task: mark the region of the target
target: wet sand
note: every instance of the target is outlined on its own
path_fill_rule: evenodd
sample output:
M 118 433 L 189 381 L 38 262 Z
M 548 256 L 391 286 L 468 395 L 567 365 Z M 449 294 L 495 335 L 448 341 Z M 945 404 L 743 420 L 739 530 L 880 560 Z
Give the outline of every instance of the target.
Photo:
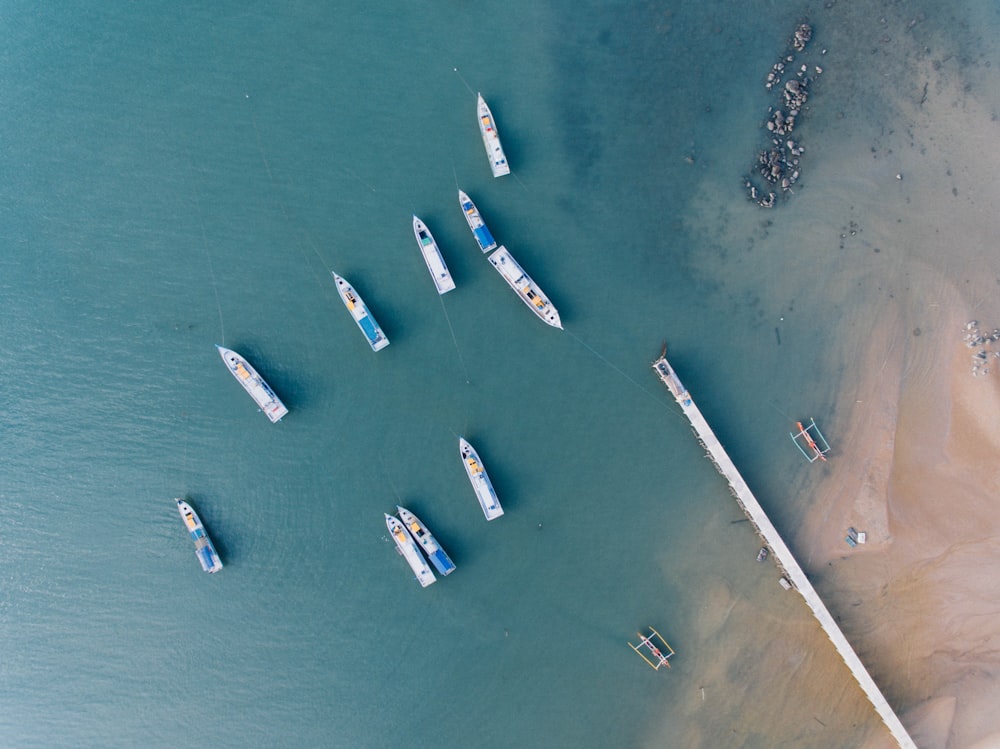
M 850 336 L 830 354 L 830 367 L 847 362 L 852 370 L 837 398 L 834 450 L 809 514 L 792 541 L 808 574 L 918 745 L 927 749 L 983 749 L 1000 744 L 1000 575 L 1000 513 L 996 512 L 1000 485 L 1000 369 L 994 358 L 989 375 L 972 377 L 972 350 L 962 342 L 966 322 L 977 318 L 987 331 L 1000 325 L 995 237 L 1000 236 L 1000 218 L 992 207 L 1000 205 L 1000 160 L 991 146 L 1000 136 L 993 102 L 977 98 L 966 75 L 928 59 L 916 65 L 915 78 L 927 80 L 927 99 L 900 99 L 896 104 L 908 122 L 909 150 L 898 145 L 893 170 L 899 169 L 904 206 L 890 205 L 870 223 L 868 240 L 889 248 L 905 243 L 909 266 L 905 279 L 887 272 L 879 281 L 896 292 L 854 310 L 850 326 L 871 334 Z M 868 532 L 868 543 L 852 550 L 843 540 L 849 526 Z M 873 734 L 871 747 L 894 746 L 889 738 Z M 905 215 L 904 225 L 892 223 L 895 215 Z M 886 199 L 870 195 L 875 206 Z
M 777 309 L 785 298 L 812 300 L 798 330 L 782 327 L 785 345 L 775 357 L 775 371 L 788 366 L 789 341 L 803 329 L 836 331 L 814 374 L 834 392 L 821 427 L 833 446 L 828 463 L 807 466 L 800 483 L 807 502 L 793 525 L 779 528 L 841 628 L 921 749 L 993 749 L 1000 741 L 1000 511 L 1000 360 L 986 376 L 972 377 L 972 350 L 963 341 L 965 324 L 976 318 L 986 332 L 1000 326 L 1000 278 L 995 237 L 1000 237 L 1000 107 L 991 42 L 967 44 L 970 29 L 986 29 L 969 9 L 964 18 L 943 18 L 944 10 L 837 5 L 826 15 L 817 14 L 818 43 L 832 50 L 803 131 L 809 158 L 807 177 L 788 204 L 749 216 L 718 198 L 730 189 L 721 176 L 705 175 L 691 209 L 691 229 L 712 228 L 718 245 L 733 249 L 715 264 L 702 256 L 695 271 L 714 278 L 738 269 Z M 689 746 L 727 745 L 746 747 L 788 745 L 890 749 L 895 743 L 811 616 L 797 596 L 746 601 L 736 583 L 719 581 L 701 625 L 761 635 L 752 655 L 724 643 L 693 665 L 705 684 L 736 683 L 732 693 L 687 691 L 684 711 L 693 718 L 711 709 Z M 797 246 L 813 272 L 801 273 L 796 256 L 781 266 L 767 248 Z M 852 549 L 844 542 L 849 526 L 867 532 L 867 544 Z M 791 496 L 757 495 L 766 509 L 793 502 Z M 824 396 L 823 386 L 790 397 Z

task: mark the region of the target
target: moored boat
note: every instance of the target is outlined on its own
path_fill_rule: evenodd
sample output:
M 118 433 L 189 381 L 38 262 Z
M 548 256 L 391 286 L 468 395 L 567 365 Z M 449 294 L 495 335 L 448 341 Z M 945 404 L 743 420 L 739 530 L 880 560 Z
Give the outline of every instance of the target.
M 504 512 L 488 475 L 477 453 L 465 439 L 459 437 L 460 452 L 464 467 L 486 518 L 489 521 L 502 516 Z
M 483 254 L 497 248 L 497 243 L 482 218 L 476 206 L 467 194 L 459 189 L 459 202 L 469 226 Z
M 421 520 L 405 508 L 397 506 L 398 515 L 410 535 L 418 544 L 422 548 L 424 553 L 437 570 L 440 575 L 446 576 L 455 570 L 456 566 Z
M 492 113 L 481 94 L 477 94 L 478 99 L 477 106 L 479 125 L 484 145 L 490 162 L 490 166 L 494 177 L 504 176 L 510 173 L 510 169 L 498 135 Z
M 185 500 L 177 498 L 176 501 L 178 509 L 188 531 L 195 545 L 196 555 L 204 571 L 214 573 L 222 569 L 223 565 L 199 517 L 193 508 Z
M 551 326 L 562 329 L 562 325 L 558 311 L 537 285 L 516 261 L 507 249 L 502 245 L 487 258 L 518 296 L 538 317 Z
M 226 366 L 236 379 L 262 410 L 272 423 L 279 421 L 289 411 L 267 383 L 247 361 L 244 357 L 234 351 L 219 345 L 216 346 Z
M 413 231 L 429 272 L 440 296 L 456 287 L 445 262 L 438 246 L 433 236 L 425 224 L 417 216 L 413 214 Z
M 389 345 L 389 341 L 360 296 L 350 284 L 344 278 L 333 272 L 338 291 L 345 306 L 374 351 L 378 351 Z
M 406 530 L 399 519 L 389 514 L 385 514 L 386 523 L 398 551 L 408 563 L 416 578 L 422 587 L 426 587 L 435 582 L 436 578 L 421 554 L 417 544 Z

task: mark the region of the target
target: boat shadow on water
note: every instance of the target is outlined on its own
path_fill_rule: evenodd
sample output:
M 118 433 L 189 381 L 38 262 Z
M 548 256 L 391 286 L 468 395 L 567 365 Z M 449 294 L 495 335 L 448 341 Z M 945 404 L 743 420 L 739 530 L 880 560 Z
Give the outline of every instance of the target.
M 310 392 L 310 387 L 304 384 L 303 378 L 295 373 L 312 371 L 309 362 L 292 359 L 296 355 L 294 351 L 280 351 L 270 347 L 267 354 L 254 344 L 238 340 L 233 344 L 226 346 L 240 353 L 253 367 L 271 388 L 284 405 L 288 408 L 289 414 L 282 419 L 293 417 L 298 410 L 303 410 L 311 404 L 311 400 L 303 395 Z

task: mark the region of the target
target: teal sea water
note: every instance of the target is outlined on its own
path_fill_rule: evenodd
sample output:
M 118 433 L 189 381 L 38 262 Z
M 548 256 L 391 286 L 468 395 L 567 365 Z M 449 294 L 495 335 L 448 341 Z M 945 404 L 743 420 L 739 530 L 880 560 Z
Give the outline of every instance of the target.
M 781 528 L 790 530 L 808 507 L 809 474 L 786 436 L 791 416 L 834 420 L 837 372 L 803 378 L 837 336 L 815 268 L 797 262 L 803 250 L 769 237 L 789 212 L 765 214 L 745 201 L 740 182 L 758 148 L 769 99 L 761 83 L 799 19 L 811 17 L 831 70 L 857 65 L 842 14 L 822 4 L 516 3 L 264 3 L 251 0 L 185 8 L 174 3 L 4 3 L 0 83 L 0 348 L 4 411 L 0 509 L 0 745 L 15 747 L 369 747 L 854 746 L 881 729 L 847 682 L 842 730 L 815 735 L 823 710 L 804 693 L 783 708 L 809 728 L 790 734 L 753 714 L 750 667 L 773 618 L 810 626 L 808 614 L 775 585 L 773 567 L 752 564 L 758 543 L 649 364 L 669 339 L 673 363 Z M 547 328 L 518 301 L 476 249 L 457 204 L 457 186 L 471 193 L 491 228 L 559 307 L 566 331 Z M 383 514 L 407 505 L 432 527 L 459 567 L 455 574 L 422 591 L 387 539 Z M 240 350 L 291 408 L 282 423 L 270 425 L 222 366 L 213 343 Z M 487 525 L 461 468 L 457 436 L 472 440 L 489 469 L 507 514 Z M 343 310 L 329 272 L 348 277 L 377 316 L 392 345 L 375 355 Z M 201 572 L 172 501 L 187 495 L 210 530 L 227 567 L 214 577 Z M 827 139 L 802 184 L 836 178 L 818 166 L 836 161 L 834 107 L 866 106 L 819 84 L 812 117 Z M 412 212 L 429 223 L 458 286 L 439 300 L 411 235 Z M 492 106 L 514 174 L 492 179 L 474 118 L 477 89 Z M 678 651 L 670 673 L 653 673 L 625 647 L 636 628 L 655 625 Z M 720 605 L 720 588 L 741 602 Z

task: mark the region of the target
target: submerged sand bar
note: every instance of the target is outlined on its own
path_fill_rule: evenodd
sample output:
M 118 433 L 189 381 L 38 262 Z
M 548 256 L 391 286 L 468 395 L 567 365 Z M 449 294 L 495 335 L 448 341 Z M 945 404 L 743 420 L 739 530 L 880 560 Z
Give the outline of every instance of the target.
M 797 562 L 747 485 L 689 394 L 667 361 L 665 353 L 653 363 L 653 369 L 670 390 L 690 422 L 701 443 L 718 470 L 727 480 L 735 497 L 770 549 L 791 585 L 799 592 L 898 744 L 903 749 L 917 749 L 916 745 L 845 637 Z

